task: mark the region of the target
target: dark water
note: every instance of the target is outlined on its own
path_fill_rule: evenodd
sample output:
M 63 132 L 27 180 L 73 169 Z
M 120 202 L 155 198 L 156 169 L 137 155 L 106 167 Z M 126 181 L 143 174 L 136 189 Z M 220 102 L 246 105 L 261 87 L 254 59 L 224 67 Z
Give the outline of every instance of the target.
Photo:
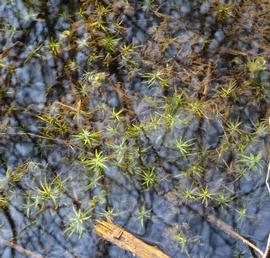
M 269 217 L 270 201 L 265 182 L 268 161 L 269 139 L 266 120 L 269 114 L 269 39 L 264 30 L 267 26 L 269 4 L 264 2 L 236 1 L 232 3 L 211 1 L 152 1 L 112 1 L 62 1 L 0 0 L 0 79 L 0 158 L 1 188 L 0 237 L 45 257 L 132 257 L 134 256 L 97 237 L 93 229 L 96 219 L 110 219 L 146 242 L 157 246 L 171 257 L 257 257 L 240 241 L 236 240 L 208 220 L 209 215 L 217 217 L 263 250 L 270 230 Z M 1 244 L 0 249 L 1 257 L 28 257 L 23 253 Z M 79 134 L 87 131 L 96 135 L 88 136 L 89 142 L 77 138 Z

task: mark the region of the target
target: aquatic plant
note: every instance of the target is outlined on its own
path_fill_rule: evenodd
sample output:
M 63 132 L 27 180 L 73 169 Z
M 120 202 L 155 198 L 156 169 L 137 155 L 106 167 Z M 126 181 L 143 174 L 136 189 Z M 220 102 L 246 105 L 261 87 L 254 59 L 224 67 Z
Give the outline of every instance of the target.
M 180 138 L 180 139 L 176 141 L 176 147 L 179 152 L 184 156 L 190 155 L 191 151 L 190 147 L 193 146 L 192 140 L 185 140 L 184 138 Z
M 82 157 L 81 162 L 91 169 L 94 170 L 99 171 L 104 169 L 108 169 L 108 166 L 105 164 L 109 161 L 109 157 L 104 156 L 102 155 L 102 151 L 100 152 L 96 149 L 93 157 L 89 157 L 83 158 Z
M 98 141 L 102 135 L 102 133 L 101 131 L 91 132 L 87 131 L 89 130 L 83 129 L 82 128 L 82 132 L 78 134 L 74 137 L 75 140 L 83 142 L 84 145 L 90 145 L 88 146 L 93 147 L 93 144 L 98 142 Z
M 141 210 L 138 212 L 137 216 L 140 221 L 141 226 L 144 227 L 145 220 L 150 219 L 151 217 L 151 209 L 147 210 L 146 209 L 144 205 Z
M 69 217 L 67 226 L 64 232 L 68 234 L 68 238 L 70 238 L 73 234 L 77 234 L 81 238 L 86 229 L 86 224 L 85 226 L 86 221 L 90 219 L 91 217 L 90 211 L 86 211 L 79 209 L 77 210 L 73 205 L 73 211 L 74 215 L 70 217 Z
M 165 77 L 165 73 L 162 70 L 164 69 L 160 69 L 155 72 L 153 73 L 148 73 L 142 74 L 142 78 L 143 78 L 147 79 L 147 83 L 149 87 L 150 87 L 156 83 L 160 83 L 163 87 L 168 85 L 168 81 Z
M 157 182 L 157 178 L 155 168 L 153 168 L 151 169 L 146 171 L 142 171 L 140 175 L 141 175 L 142 185 L 143 186 L 147 187 L 145 188 L 150 188 L 154 186 Z

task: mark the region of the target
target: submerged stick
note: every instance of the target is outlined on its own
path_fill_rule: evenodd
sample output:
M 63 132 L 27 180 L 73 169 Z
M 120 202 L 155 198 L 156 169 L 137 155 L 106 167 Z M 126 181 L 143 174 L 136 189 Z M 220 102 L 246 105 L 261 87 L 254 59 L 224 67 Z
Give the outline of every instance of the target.
M 117 225 L 104 221 L 99 221 L 99 219 L 96 223 L 95 230 L 98 235 L 112 243 L 113 243 L 123 249 L 131 252 L 139 257 L 144 258 L 171 258 L 165 254 L 155 247 L 147 244 L 145 243 L 141 240 L 137 238 L 130 233 L 126 231 L 122 228 Z
M 0 243 L 1 243 L 9 247 L 14 249 L 19 252 L 30 257 L 37 258 L 42 258 L 42 256 L 40 254 L 36 253 L 24 248 L 23 247 L 12 242 L 6 240 L 0 237 Z
M 206 220 L 217 227 L 219 229 L 226 233 L 233 238 L 237 240 L 240 240 L 243 244 L 247 246 L 256 252 L 257 252 L 260 257 L 265 258 L 264 256 L 264 252 L 262 250 L 249 240 L 236 231 L 236 230 L 229 225 L 227 224 L 223 221 L 212 215 L 208 215 L 201 212 L 192 208 L 193 207 L 188 206 L 189 209 L 198 214 L 201 218 Z M 269 258 L 270 258 L 270 257 L 266 257 Z
M 257 252 L 260 256 L 265 258 L 264 255 L 263 251 L 260 250 L 257 246 L 247 239 L 245 238 L 237 232 L 230 226 L 225 223 L 219 219 L 211 215 L 205 215 L 207 216 L 203 216 L 211 223 L 214 224 L 220 229 L 221 229 L 229 235 L 234 238 L 239 240 L 247 246 L 251 248 Z

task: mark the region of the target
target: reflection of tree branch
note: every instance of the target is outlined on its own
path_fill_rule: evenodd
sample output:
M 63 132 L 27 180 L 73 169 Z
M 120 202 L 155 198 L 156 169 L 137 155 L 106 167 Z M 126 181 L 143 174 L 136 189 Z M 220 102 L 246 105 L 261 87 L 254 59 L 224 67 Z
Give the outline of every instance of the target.
M 270 163 L 269 161 L 268 169 L 267 173 L 266 180 L 265 182 L 269 193 L 270 193 L 270 187 L 269 183 L 270 173 Z
M 270 232 L 269 234 L 267 244 L 263 257 L 264 258 L 270 258 Z M 270 194 L 269 178 L 270 176 L 270 162 L 269 162 L 267 174 L 266 179 L 266 184 L 269 194 Z M 269 132 L 270 130 L 270 117 L 268 121 L 269 121 L 268 127 L 269 125 Z
M 263 252 L 254 244 L 242 236 L 231 227 L 222 221 L 215 217 L 211 215 L 204 215 L 204 216 L 210 223 L 214 224 L 232 237 L 239 240 L 257 252 L 261 257 L 263 256 Z
M 267 245 L 265 250 L 263 258 L 270 258 L 270 235 L 269 233 Z
M 203 214 L 203 213 L 189 206 L 187 206 L 189 209 L 198 214 L 201 218 L 205 219 L 215 226 L 223 231 L 235 239 L 239 240 L 247 246 L 258 253 L 261 256 L 259 257 L 267 258 L 269 257 L 263 257 L 264 253 L 263 251 L 259 249 L 256 245 L 249 240 L 247 239 L 237 232 L 230 226 L 226 224 L 226 223 L 212 215 Z
M 19 252 L 31 257 L 36 258 L 42 258 L 42 256 L 37 253 L 36 253 L 24 248 L 23 247 L 12 242 L 6 240 L 0 237 L 0 243 L 1 243 L 9 247 L 14 249 Z
M 210 215 L 203 214 L 200 212 L 195 210 L 190 207 L 188 207 L 192 210 L 198 213 L 199 215 L 207 220 L 214 225 L 228 234 L 232 237 L 239 240 L 250 248 L 255 251 L 263 258 L 270 258 L 270 234 L 269 234 L 267 243 L 266 248 L 264 252 L 260 250 L 257 246 L 234 230 L 233 228 L 214 216 Z M 268 180 L 269 182 L 270 174 L 270 161 L 269 163 L 267 172 L 266 181 L 265 181 L 269 194 L 270 192 L 270 186 Z M 270 128 L 270 117 L 269 119 L 269 130 Z
M 37 232 L 37 229 L 41 230 L 44 233 L 53 239 L 53 241 L 59 245 L 64 250 L 70 254 L 73 256 L 71 257 L 75 257 L 75 255 L 72 250 L 68 250 L 68 246 L 65 242 L 59 241 L 57 237 L 52 234 L 44 227 L 42 223 L 39 223 L 35 224 L 35 227 L 37 228 L 33 228 L 33 221 L 25 214 L 23 210 L 17 209 L 19 208 L 11 204 L 9 205 L 24 217 L 24 219 L 28 220 L 30 223 L 23 228 L 17 235 L 17 236 L 21 235 L 24 231 L 30 227 L 31 227 L 30 234 L 28 231 L 27 233 L 29 237 L 27 238 L 31 239 L 29 241 L 30 243 L 33 238 L 33 234 L 35 235 L 36 239 L 40 240 L 40 237 Z M 57 211 L 57 216 L 59 216 L 61 222 L 65 220 L 64 219 Z M 61 225 L 54 224 L 59 227 L 59 231 L 63 230 L 64 226 L 62 229 L 60 226 Z M 39 242 L 40 246 L 43 246 L 44 243 L 40 241 Z M 65 206 L 59 206 L 59 210 L 61 208 L 65 208 Z M 33 217 L 35 217 L 39 214 L 37 214 Z M 50 207 L 46 208 L 49 209 Z
M 266 247 L 264 253 L 263 258 L 270 258 L 270 233 L 268 236 L 268 239 Z M 270 188 L 268 180 L 269 180 L 270 174 L 270 161 L 269 163 L 267 173 L 266 179 L 265 182 L 269 193 L 270 195 Z M 269 128 L 270 126 L 270 117 L 269 119 Z

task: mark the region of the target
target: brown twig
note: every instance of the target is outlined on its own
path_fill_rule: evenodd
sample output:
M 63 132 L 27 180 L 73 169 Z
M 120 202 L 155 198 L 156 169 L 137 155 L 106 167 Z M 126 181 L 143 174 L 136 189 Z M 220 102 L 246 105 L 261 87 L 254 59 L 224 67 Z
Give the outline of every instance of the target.
M 211 79 L 212 67 L 211 61 L 210 60 L 208 61 L 207 72 L 205 79 L 204 77 L 203 84 L 204 88 L 203 93 L 204 96 L 208 96 L 207 95 L 209 91 L 209 87 Z
M 264 253 L 263 251 L 259 249 L 256 245 L 249 240 L 244 237 L 234 229 L 221 220 L 212 215 L 208 215 L 201 212 L 189 206 L 188 206 L 190 210 L 191 210 L 195 213 L 196 213 L 202 218 L 206 220 L 229 235 L 235 239 L 239 240 L 247 246 L 251 248 L 255 251 L 261 256 L 259 257 L 263 257 Z
M 142 258 L 171 258 L 165 254 L 155 247 L 147 244 L 142 241 L 134 236 L 133 235 L 117 225 L 104 221 L 99 221 L 99 219 L 96 223 L 95 230 L 97 234 L 107 240 L 125 250 L 129 251 Z
M 0 243 L 2 243 L 2 244 L 14 249 L 19 252 L 28 256 L 35 258 L 41 258 L 43 257 L 39 254 L 35 252 L 29 251 L 31 250 L 26 249 L 21 246 L 14 243 L 6 240 L 0 237 Z
M 221 229 L 232 237 L 239 240 L 254 250 L 262 257 L 264 256 L 264 253 L 254 244 L 242 236 L 231 227 L 222 221 L 215 217 L 210 215 L 206 215 L 206 219 L 211 223 L 215 224 L 217 227 Z

